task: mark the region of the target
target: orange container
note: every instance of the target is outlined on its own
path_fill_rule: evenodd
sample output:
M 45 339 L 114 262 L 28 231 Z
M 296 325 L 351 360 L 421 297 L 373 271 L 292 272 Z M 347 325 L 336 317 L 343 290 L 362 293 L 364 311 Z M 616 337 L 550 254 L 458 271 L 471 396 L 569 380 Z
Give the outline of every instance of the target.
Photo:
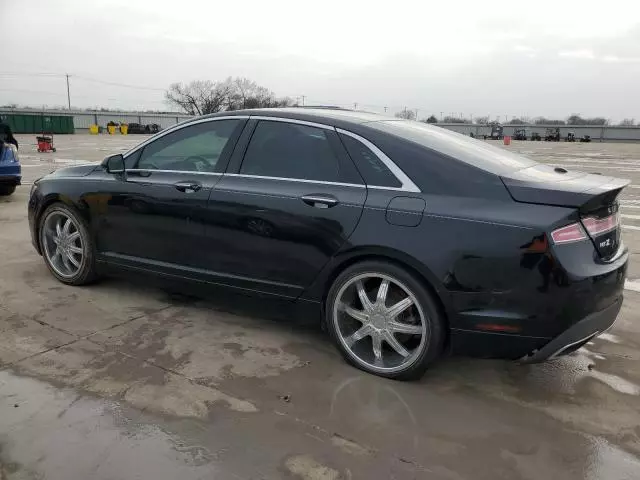
M 505 136 L 504 139 L 504 145 L 510 145 L 511 141 L 511 137 L 509 136 Z

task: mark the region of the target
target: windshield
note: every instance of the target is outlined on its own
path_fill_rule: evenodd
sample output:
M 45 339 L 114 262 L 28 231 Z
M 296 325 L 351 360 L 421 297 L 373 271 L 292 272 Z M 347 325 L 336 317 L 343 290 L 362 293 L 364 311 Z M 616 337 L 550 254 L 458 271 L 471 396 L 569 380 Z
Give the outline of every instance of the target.
M 413 142 L 443 154 L 453 157 L 466 163 L 498 175 L 504 174 L 532 166 L 538 163 L 521 155 L 514 154 L 498 147 L 493 146 L 482 140 L 477 140 L 449 130 L 419 122 L 400 120 L 387 120 L 385 121 L 367 123 L 367 126 L 389 133 Z

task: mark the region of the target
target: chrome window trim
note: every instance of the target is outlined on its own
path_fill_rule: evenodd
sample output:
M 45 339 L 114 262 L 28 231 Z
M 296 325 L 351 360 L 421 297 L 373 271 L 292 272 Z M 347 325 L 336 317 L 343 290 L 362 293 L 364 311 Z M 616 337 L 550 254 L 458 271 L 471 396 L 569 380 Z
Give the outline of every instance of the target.
M 301 120 L 283 117 L 261 116 L 257 116 L 251 115 L 249 118 L 262 121 L 274 121 L 278 122 L 299 124 L 302 125 L 335 131 L 336 129 L 334 126 L 318 123 Z
M 389 169 L 393 174 L 401 183 L 401 187 L 367 186 L 370 188 L 401 191 L 418 193 L 422 192 L 415 184 L 390 158 L 370 141 L 352 132 L 337 127 L 336 131 L 349 136 L 357 140 L 363 144 L 373 152 Z
M 181 122 L 158 133 L 149 138 L 140 144 L 137 145 L 123 154 L 123 158 L 126 158 L 152 142 L 168 134 L 189 126 L 204 123 L 222 120 L 237 119 L 247 119 L 251 117 L 248 115 L 230 115 L 226 116 L 203 118 L 198 120 Z
M 223 175 L 222 173 L 210 172 L 189 171 L 177 170 L 150 169 L 126 169 L 125 172 L 137 172 L 160 173 L 184 174 L 207 175 L 219 176 Z
M 204 118 L 177 124 L 151 137 L 123 154 L 124 159 L 128 157 L 152 142 L 169 134 L 192 125 L 223 120 L 238 119 L 253 119 L 263 121 L 272 121 L 297 124 L 334 131 L 350 136 L 363 144 L 368 148 L 389 168 L 392 173 L 401 183 L 401 187 L 393 187 L 313 180 L 278 177 L 261 176 L 240 174 L 224 174 L 230 176 L 300 182 L 305 183 L 323 184 L 364 188 L 370 188 L 380 190 L 400 191 L 417 193 L 421 192 L 412 180 L 382 151 L 367 139 L 347 130 L 324 124 L 283 117 L 256 115 L 227 115 L 218 117 Z M 221 173 L 146 169 L 128 169 L 126 171 L 138 172 L 188 173 L 202 175 L 222 175 Z
M 239 174 L 225 173 L 224 176 L 227 177 L 253 178 L 257 179 L 274 180 L 293 182 L 307 183 L 327 185 L 343 186 L 347 187 L 368 188 L 363 184 L 356 184 L 337 182 L 315 180 L 301 179 L 282 177 L 261 176 L 255 175 Z

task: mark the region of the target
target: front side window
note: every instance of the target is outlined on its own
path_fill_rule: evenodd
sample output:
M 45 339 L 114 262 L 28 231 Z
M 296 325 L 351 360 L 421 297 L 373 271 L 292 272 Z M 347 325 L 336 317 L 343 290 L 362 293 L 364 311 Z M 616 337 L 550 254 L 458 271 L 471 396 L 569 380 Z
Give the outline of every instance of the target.
M 135 168 L 142 169 L 172 170 L 181 171 L 216 172 L 216 166 L 224 149 L 233 133 L 242 120 L 230 119 L 206 122 L 184 127 L 160 138 L 145 146 Z
M 274 177 L 337 182 L 340 178 L 339 160 L 334 153 L 325 129 L 293 123 L 270 121 L 260 121 L 256 127 L 249 144 L 240 170 L 240 174 Z

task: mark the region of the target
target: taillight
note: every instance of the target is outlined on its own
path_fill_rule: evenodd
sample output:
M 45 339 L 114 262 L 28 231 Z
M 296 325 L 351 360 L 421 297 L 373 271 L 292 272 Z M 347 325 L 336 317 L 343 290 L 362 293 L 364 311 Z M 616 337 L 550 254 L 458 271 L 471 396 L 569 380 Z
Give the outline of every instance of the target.
M 617 228 L 619 224 L 619 220 L 617 212 L 607 217 L 601 218 L 590 217 L 586 217 L 582 219 L 582 223 L 586 229 L 589 234 L 593 237 L 606 233 L 613 230 Z
M 583 229 L 579 223 L 575 223 L 560 228 L 555 230 L 551 234 L 551 238 L 555 244 L 559 244 L 570 243 L 584 240 L 588 239 Z

